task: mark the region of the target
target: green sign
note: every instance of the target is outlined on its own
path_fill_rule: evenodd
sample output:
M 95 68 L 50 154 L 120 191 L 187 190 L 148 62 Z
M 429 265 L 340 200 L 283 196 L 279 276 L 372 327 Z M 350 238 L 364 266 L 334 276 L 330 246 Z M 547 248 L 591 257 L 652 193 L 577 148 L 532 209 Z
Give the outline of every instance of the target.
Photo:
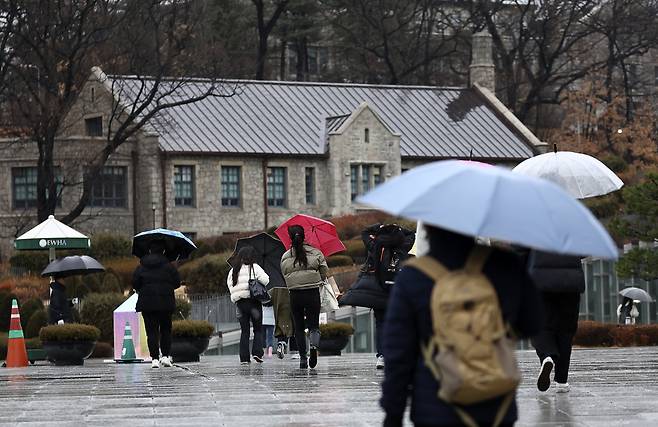
M 90 242 L 88 238 L 49 238 L 47 239 L 20 239 L 15 241 L 14 244 L 15 249 L 20 250 L 40 250 L 53 248 L 58 249 L 88 249 L 90 246 Z

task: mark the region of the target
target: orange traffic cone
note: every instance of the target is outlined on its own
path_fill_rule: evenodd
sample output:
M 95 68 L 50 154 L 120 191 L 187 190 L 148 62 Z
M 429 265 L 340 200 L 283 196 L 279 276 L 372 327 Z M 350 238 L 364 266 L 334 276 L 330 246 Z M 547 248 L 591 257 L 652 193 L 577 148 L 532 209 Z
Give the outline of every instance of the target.
M 11 319 L 7 350 L 6 367 L 28 367 L 28 360 L 24 337 L 20 321 L 20 316 L 18 308 L 17 300 L 13 298 L 12 302 Z

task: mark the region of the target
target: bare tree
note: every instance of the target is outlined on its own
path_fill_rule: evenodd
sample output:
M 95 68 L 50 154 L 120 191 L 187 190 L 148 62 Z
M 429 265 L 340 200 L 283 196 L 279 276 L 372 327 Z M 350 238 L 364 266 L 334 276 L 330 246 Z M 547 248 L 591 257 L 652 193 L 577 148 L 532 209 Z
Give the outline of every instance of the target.
M 139 85 L 130 89 L 134 96 L 128 96 L 127 88 L 117 88 L 114 79 L 105 77 L 116 101 L 105 144 L 84 168 L 83 177 L 72 184 L 82 187 L 81 196 L 62 220 L 68 224 L 80 215 L 90 200 L 92 185 L 101 172 L 106 161 L 126 140 L 132 137 L 166 109 L 198 101 L 209 96 L 232 94 L 220 92 L 221 83 L 216 80 L 191 93 L 183 89 L 192 82 L 189 78 L 169 79 L 185 70 L 182 64 L 196 59 L 186 50 L 193 35 L 199 14 L 192 1 L 180 0 L 135 0 L 120 2 L 112 0 L 60 0 L 56 1 L 27 1 L 19 3 L 18 24 L 10 37 L 15 54 L 13 60 L 2 62 L 8 69 L 11 90 L 7 91 L 8 100 L 19 114 L 14 121 L 30 129 L 28 139 L 38 146 L 37 215 L 40 222 L 54 212 L 61 194 L 56 175 L 55 154 L 63 142 L 57 138 L 65 132 L 65 120 L 90 75 L 91 65 L 100 64 L 111 72 L 132 74 Z
M 255 79 L 262 80 L 265 76 L 265 67 L 267 59 L 268 45 L 269 38 L 277 22 L 288 5 L 289 0 L 252 0 L 256 10 L 258 37 L 258 43 Z M 266 17 L 266 13 L 271 8 L 271 13 L 269 18 Z

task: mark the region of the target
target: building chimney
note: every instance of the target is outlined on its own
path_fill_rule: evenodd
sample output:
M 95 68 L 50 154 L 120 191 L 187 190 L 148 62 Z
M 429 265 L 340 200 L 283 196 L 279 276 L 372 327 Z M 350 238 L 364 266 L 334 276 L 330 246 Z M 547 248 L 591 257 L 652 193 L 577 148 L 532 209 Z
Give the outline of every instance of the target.
M 470 76 L 469 82 L 471 87 L 475 82 L 495 94 L 495 68 L 493 60 L 492 38 L 488 31 L 482 31 L 472 35 L 472 53 L 471 64 L 469 68 Z

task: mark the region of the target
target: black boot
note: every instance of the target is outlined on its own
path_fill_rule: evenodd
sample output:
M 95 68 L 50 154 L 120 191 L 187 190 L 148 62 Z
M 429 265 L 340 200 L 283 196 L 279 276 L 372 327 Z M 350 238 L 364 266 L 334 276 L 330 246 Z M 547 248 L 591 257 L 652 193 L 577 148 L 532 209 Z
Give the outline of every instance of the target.
M 317 364 L 317 359 L 318 353 L 317 348 L 313 347 L 311 347 L 310 351 L 310 355 L 309 364 L 310 368 L 315 368 Z
M 308 360 L 306 356 L 300 356 L 300 369 L 307 369 L 308 367 Z

